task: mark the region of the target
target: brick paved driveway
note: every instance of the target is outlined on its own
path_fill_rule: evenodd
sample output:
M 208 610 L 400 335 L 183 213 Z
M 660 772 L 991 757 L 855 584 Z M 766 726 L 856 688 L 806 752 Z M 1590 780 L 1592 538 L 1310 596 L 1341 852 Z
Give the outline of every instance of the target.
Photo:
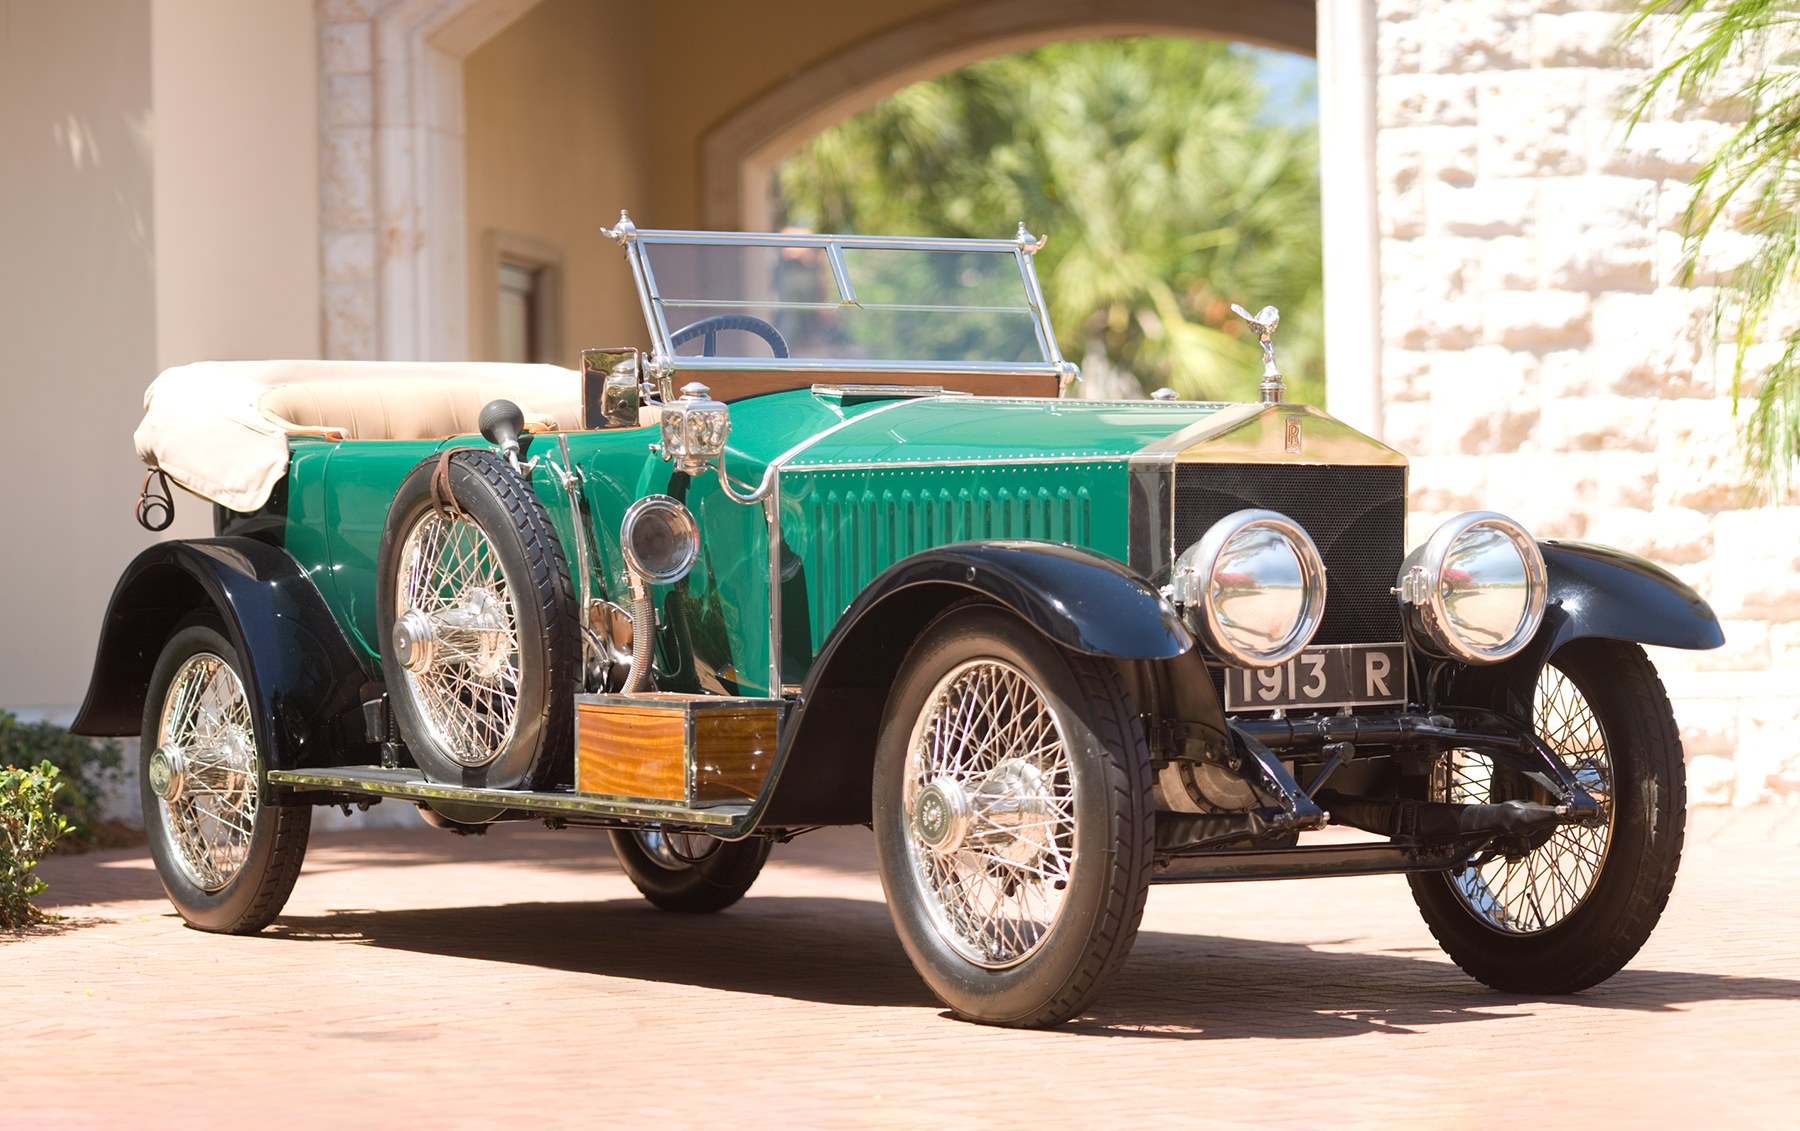
M 1086 1019 L 1047 1034 L 987 1030 L 945 1018 L 908 966 L 891 929 L 863 829 L 824 832 L 779 849 L 752 897 L 725 915 L 695 919 L 657 913 L 635 897 L 599 835 L 510 826 L 481 841 L 424 830 L 318 834 L 288 913 L 264 936 L 231 939 L 184 930 L 163 901 L 147 859 L 132 852 L 59 859 L 44 868 L 70 926 L 0 941 L 0 1127 L 402 1127 L 531 1125 L 1014 1127 L 1261 1126 L 1796 1126 L 1800 1115 L 1800 808 L 1697 814 L 1681 879 L 1661 929 L 1632 967 L 1595 992 L 1548 1002 L 1494 994 L 1467 980 L 1441 957 L 1396 877 L 1156 889 L 1130 966 Z

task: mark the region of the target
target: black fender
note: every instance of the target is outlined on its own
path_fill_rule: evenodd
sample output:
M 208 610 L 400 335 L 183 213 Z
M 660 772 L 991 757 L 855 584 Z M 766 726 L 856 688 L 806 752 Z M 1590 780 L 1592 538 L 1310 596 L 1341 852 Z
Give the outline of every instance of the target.
M 1166 661 L 1195 653 L 1193 637 L 1171 604 L 1153 587 L 1113 559 L 1062 544 L 1016 541 L 950 544 L 901 559 L 872 581 L 839 619 L 813 663 L 789 719 L 758 823 L 791 825 L 868 822 L 873 751 L 887 695 L 912 644 L 933 618 L 954 604 L 971 599 L 997 604 L 1015 614 L 1057 644 L 1082 653 L 1129 662 Z
M 917 586 L 944 585 L 1000 604 L 1062 646 L 1085 654 L 1128 660 L 1167 660 L 1191 650 L 1195 640 L 1170 602 L 1153 587 L 1118 562 L 1097 553 L 1064 544 L 1012 541 L 956 543 L 924 551 L 901 560 L 874 579 L 845 613 L 820 653 L 820 665 L 835 651 L 834 644 L 854 630 L 856 623 L 897 593 Z
M 1557 649 L 1578 638 L 1601 638 L 1691 650 L 1710 650 L 1724 644 L 1724 634 L 1709 604 L 1692 588 L 1662 568 L 1638 556 L 1605 546 L 1569 541 L 1541 541 L 1539 545 L 1547 570 L 1548 598 L 1543 621 L 1529 645 L 1511 659 L 1492 667 L 1468 667 L 1454 683 L 1460 701 L 1512 711 L 1526 718 L 1536 677 Z
M 245 537 L 223 537 L 158 543 L 141 552 L 125 570 L 108 605 L 88 694 L 70 730 L 92 736 L 139 735 L 152 670 L 165 644 L 183 620 L 198 611 L 215 613 L 244 663 L 243 678 L 269 769 L 373 763 L 379 749 L 367 740 L 361 712 L 364 688 L 373 678 L 361 665 L 311 579 L 286 550 Z
M 1720 647 L 1725 642 L 1722 630 L 1708 603 L 1694 590 L 1666 570 L 1642 558 L 1613 548 L 1577 542 L 1549 541 L 1538 543 L 1548 571 L 1549 605 L 1561 614 L 1547 619 L 1538 636 L 1545 658 L 1570 639 L 1600 637 L 1684 649 L 1702 650 Z

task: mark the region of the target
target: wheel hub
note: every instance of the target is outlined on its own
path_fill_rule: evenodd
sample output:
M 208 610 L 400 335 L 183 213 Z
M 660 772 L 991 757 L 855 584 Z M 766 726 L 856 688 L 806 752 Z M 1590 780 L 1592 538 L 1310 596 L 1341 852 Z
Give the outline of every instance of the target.
M 150 757 L 146 770 L 147 779 L 152 791 L 165 801 L 174 801 L 184 789 L 186 776 L 185 757 L 181 749 L 170 743 L 157 748 Z
M 422 672 L 430 669 L 436 652 L 437 634 L 430 617 L 421 609 L 412 609 L 398 618 L 393 629 L 393 643 L 396 655 L 403 667 L 412 672 Z
M 961 848 L 969 828 L 971 813 L 968 795 L 960 783 L 951 778 L 941 777 L 927 784 L 915 799 L 913 817 L 915 833 L 922 844 L 933 852 L 943 854 L 954 853 Z

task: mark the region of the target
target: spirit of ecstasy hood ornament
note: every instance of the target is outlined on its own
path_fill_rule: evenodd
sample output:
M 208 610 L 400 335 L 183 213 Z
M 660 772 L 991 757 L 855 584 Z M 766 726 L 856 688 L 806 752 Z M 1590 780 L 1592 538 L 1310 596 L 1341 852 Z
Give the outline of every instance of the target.
M 1230 308 L 1257 332 L 1262 349 L 1264 363 L 1263 380 L 1259 386 L 1260 400 L 1266 404 L 1281 403 L 1285 385 L 1276 364 L 1272 336 L 1279 324 L 1279 310 L 1272 306 L 1266 306 L 1254 316 L 1242 307 L 1234 303 Z

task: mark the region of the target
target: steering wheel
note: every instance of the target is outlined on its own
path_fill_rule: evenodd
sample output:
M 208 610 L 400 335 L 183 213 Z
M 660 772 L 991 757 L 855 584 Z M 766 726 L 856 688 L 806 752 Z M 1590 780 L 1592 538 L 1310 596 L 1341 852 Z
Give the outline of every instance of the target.
M 741 330 L 760 336 L 770 347 L 775 357 L 786 358 L 790 356 L 786 341 L 774 325 L 753 316 L 733 313 L 711 316 L 689 324 L 672 334 L 670 341 L 671 348 L 676 348 L 698 336 L 704 335 L 702 356 L 716 356 L 718 332 L 722 330 Z

